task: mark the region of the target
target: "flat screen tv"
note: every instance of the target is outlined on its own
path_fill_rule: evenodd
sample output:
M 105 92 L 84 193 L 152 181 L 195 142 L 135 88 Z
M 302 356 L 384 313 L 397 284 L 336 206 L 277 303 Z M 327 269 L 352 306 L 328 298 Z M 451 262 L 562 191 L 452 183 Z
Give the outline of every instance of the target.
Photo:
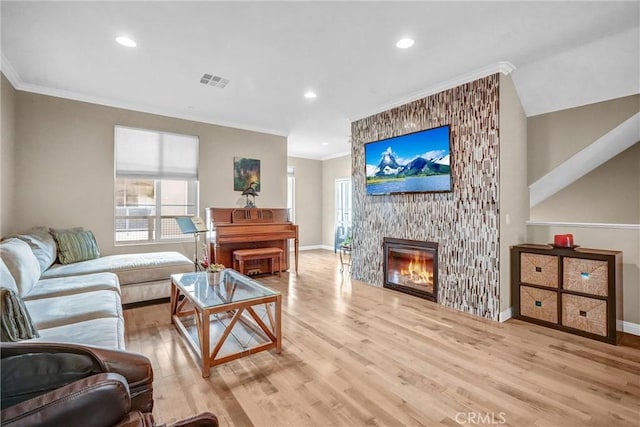
M 369 143 L 364 145 L 366 170 L 366 187 L 368 195 L 379 195 L 432 192 L 452 192 L 452 184 L 450 150 L 450 125 L 429 129 Z

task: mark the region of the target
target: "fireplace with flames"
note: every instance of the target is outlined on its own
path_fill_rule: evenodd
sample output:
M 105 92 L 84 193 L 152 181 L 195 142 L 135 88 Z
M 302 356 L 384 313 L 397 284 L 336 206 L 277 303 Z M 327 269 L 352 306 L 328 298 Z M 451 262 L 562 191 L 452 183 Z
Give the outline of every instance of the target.
M 437 253 L 438 243 L 389 238 L 384 238 L 384 287 L 393 289 L 437 302 Z

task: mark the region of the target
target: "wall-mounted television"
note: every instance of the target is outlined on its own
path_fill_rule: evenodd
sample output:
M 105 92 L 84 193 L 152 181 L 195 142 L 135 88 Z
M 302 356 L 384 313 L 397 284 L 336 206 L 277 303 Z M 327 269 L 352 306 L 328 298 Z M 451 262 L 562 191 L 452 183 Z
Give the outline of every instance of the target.
M 452 192 L 452 184 L 450 149 L 450 126 L 446 125 L 386 139 L 365 144 L 366 185 L 367 195 L 381 195 L 409 193 L 438 192 Z

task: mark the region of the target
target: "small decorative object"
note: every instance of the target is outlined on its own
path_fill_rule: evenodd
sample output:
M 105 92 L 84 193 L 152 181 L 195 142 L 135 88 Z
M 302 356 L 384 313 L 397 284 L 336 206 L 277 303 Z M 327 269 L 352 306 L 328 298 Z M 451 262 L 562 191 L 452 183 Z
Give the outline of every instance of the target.
M 210 272 L 220 272 L 224 270 L 225 270 L 226 267 L 222 264 L 216 263 L 209 265 L 208 270 Z
M 554 242 L 553 246 L 558 247 L 564 247 L 569 248 L 574 247 L 573 235 L 571 234 L 556 234 L 558 235 L 554 235 Z
M 246 196 L 246 203 L 245 208 L 253 208 L 257 207 L 255 203 L 255 197 L 259 195 L 258 194 L 254 188 L 258 185 L 254 182 L 251 182 L 249 186 L 242 193 L 243 196 Z M 251 196 L 253 200 L 249 200 L 249 196 Z
M 216 284 L 220 282 L 220 273 L 226 268 L 223 264 L 213 263 L 215 264 L 210 264 L 207 269 L 208 274 L 209 278 L 209 284 Z
M 256 191 L 260 191 L 260 160 L 237 157 L 234 157 L 234 191 L 243 191 L 250 187 L 251 184 L 255 184 L 254 189 Z

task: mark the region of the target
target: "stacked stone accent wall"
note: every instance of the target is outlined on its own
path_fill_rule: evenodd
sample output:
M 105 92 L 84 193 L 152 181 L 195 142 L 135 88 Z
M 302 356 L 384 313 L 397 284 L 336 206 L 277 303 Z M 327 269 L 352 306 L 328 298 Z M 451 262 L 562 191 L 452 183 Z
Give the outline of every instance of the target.
M 352 146 L 354 206 L 353 263 L 352 273 L 354 278 L 376 286 L 383 286 L 382 242 L 384 237 L 430 241 L 439 243 L 438 300 L 443 305 L 497 321 L 499 312 L 499 125 L 499 75 L 495 74 L 357 121 L 352 123 Z M 453 184 L 453 192 L 376 196 L 367 196 L 365 185 L 364 143 L 370 142 L 444 125 L 451 125 L 451 161 Z

